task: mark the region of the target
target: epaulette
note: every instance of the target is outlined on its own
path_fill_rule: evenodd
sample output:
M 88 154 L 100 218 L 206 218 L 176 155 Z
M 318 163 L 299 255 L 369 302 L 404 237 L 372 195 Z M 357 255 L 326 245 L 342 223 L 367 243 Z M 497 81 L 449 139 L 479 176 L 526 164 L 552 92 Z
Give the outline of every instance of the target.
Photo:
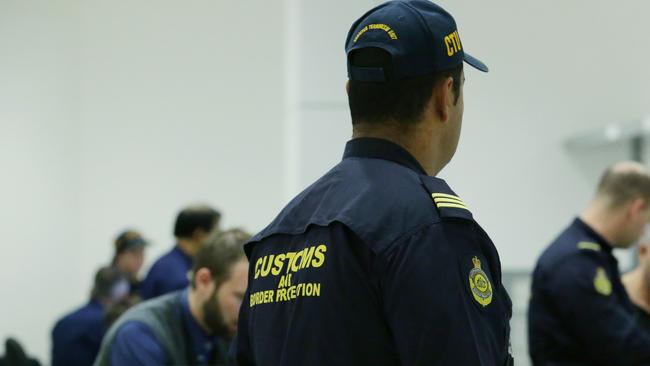
M 599 252 L 601 251 L 601 247 L 600 244 L 592 242 L 582 241 L 577 244 L 577 248 L 581 250 L 587 250 Z
M 454 193 L 444 180 L 433 177 L 422 176 L 421 179 L 423 185 L 429 194 L 441 218 L 460 218 L 469 220 L 473 220 L 472 214 L 461 198 Z

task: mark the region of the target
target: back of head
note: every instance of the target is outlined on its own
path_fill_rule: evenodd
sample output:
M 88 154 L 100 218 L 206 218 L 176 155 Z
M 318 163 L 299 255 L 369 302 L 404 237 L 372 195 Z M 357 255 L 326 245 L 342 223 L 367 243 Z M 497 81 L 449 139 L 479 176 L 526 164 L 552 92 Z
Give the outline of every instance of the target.
M 221 215 L 218 211 L 211 207 L 206 205 L 193 205 L 183 209 L 177 216 L 174 228 L 174 236 L 178 238 L 192 238 L 196 231 L 200 230 L 207 234 L 217 227 Z
M 421 120 L 427 104 L 432 96 L 434 88 L 441 81 L 449 77 L 453 79 L 453 90 L 457 101 L 460 94 L 462 64 L 451 69 L 402 79 L 394 79 L 391 75 L 393 66 L 390 54 L 382 49 L 370 47 L 357 50 L 350 52 L 348 61 L 351 65 L 362 67 L 377 67 L 383 69 L 388 76 L 387 81 L 383 82 L 350 80 L 348 86 L 348 100 L 354 128 L 362 124 L 369 126 L 390 123 L 395 124 L 405 130 Z
M 646 203 L 650 203 L 650 174 L 644 165 L 634 162 L 622 162 L 609 167 L 602 176 L 597 189 L 597 197 L 607 200 L 610 208 L 615 209 L 620 207 L 636 199 L 643 199 Z
M 213 279 L 219 284 L 228 279 L 232 266 L 238 262 L 246 259 L 243 246 L 252 236 L 241 229 L 231 229 L 224 231 L 216 232 L 209 237 L 203 244 L 194 259 L 192 271 L 192 277 L 196 274 L 199 269 L 206 268 L 210 271 Z M 194 280 L 191 285 L 194 286 Z
M 453 80 L 453 90 L 457 101 L 460 93 L 461 77 L 463 61 L 484 72 L 488 71 L 487 66 L 465 52 L 453 16 L 437 5 L 427 0 L 397 0 L 383 3 L 370 10 L 353 23 L 348 33 L 345 46 L 348 64 L 348 93 L 353 125 L 389 122 L 405 127 L 419 122 L 436 84 L 450 76 Z
M 95 274 L 93 290 L 92 291 L 92 298 L 98 300 L 108 302 L 113 302 L 120 301 L 128 295 L 130 290 L 130 286 L 127 277 L 122 271 L 117 268 L 112 266 L 100 268 Z

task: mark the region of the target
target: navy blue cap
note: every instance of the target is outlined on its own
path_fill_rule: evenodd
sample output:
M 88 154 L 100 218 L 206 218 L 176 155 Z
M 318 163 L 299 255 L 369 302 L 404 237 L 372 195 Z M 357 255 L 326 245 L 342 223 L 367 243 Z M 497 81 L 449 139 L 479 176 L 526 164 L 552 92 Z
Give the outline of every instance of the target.
M 354 23 L 348 33 L 346 41 L 346 52 L 348 56 L 348 76 L 351 80 L 380 82 L 384 81 L 424 75 L 457 67 L 464 61 L 475 68 L 484 72 L 488 72 L 488 67 L 482 62 L 466 53 L 460 39 L 455 21 L 449 13 L 434 3 L 424 0 L 398 0 L 384 3 L 370 10 Z M 350 64 L 350 53 L 361 48 L 378 48 L 390 53 L 392 61 L 392 72 L 388 76 L 383 68 L 354 66 Z
M 149 244 L 143 237 L 140 233 L 134 230 L 125 230 L 116 238 L 115 243 L 115 251 L 117 255 L 125 251 L 141 247 L 145 247 Z

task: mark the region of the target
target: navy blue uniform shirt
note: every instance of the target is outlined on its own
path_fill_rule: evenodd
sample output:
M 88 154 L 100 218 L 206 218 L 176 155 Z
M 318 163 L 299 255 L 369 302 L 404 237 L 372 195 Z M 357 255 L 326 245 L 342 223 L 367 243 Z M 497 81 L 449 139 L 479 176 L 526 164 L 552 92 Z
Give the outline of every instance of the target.
M 52 332 L 52 366 L 91 366 L 100 348 L 101 342 L 106 329 L 104 307 L 97 301 L 91 300 L 84 306 L 67 315 L 57 322 Z
M 416 159 L 401 147 L 386 140 L 363 138 L 348 142 L 342 162 L 295 198 L 266 229 L 251 239 L 245 248 L 250 261 L 249 286 L 240 311 L 238 334 L 231 350 L 231 364 L 268 366 L 367 365 L 441 365 L 502 366 L 511 363 L 508 349 L 511 302 L 501 282 L 501 266 L 495 247 L 462 201 L 443 180 L 428 176 Z
M 534 366 L 579 365 L 605 365 L 609 366 L 650 365 L 650 337 L 636 324 L 634 309 L 621 282 L 617 260 L 613 256 L 610 244 L 580 219 L 576 220 L 547 248 L 540 258 L 533 274 L 532 293 L 529 308 L 529 349 Z
M 153 264 L 145 279 L 140 285 L 140 291 L 141 297 L 145 300 L 186 288 L 189 284 L 188 273 L 191 269 L 192 263 L 192 257 L 186 254 L 176 245 L 172 250 L 161 257 Z
M 118 331 L 111 347 L 111 364 L 115 366 L 134 366 L 165 365 L 169 364 L 169 357 L 151 329 L 142 323 L 133 320 L 122 325 Z M 182 308 L 178 310 L 186 329 L 179 329 L 178 332 L 186 332 L 187 336 L 191 338 L 191 345 L 193 349 L 192 356 L 195 360 L 195 365 L 206 365 L 211 361 L 214 352 L 226 352 L 219 348 L 219 338 L 205 332 L 190 313 L 188 299 L 188 289 L 177 293 L 181 298 Z

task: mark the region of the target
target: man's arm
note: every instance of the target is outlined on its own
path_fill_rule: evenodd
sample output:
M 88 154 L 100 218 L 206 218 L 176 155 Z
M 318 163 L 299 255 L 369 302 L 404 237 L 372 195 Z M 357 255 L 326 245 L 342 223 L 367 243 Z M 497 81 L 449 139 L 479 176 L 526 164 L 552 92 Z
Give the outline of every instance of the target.
M 606 272 L 600 258 L 595 255 L 582 254 L 560 264 L 554 271 L 547 288 L 551 298 L 562 319 L 586 350 L 590 359 L 597 360 L 602 363 L 621 366 L 645 364 L 650 363 L 650 337 L 637 325 L 633 314 L 624 309 L 612 286 L 611 275 Z
M 111 366 L 136 366 L 163 365 L 167 363 L 168 358 L 162 346 L 159 344 L 150 328 L 142 323 L 133 321 L 126 323 L 120 327 L 111 346 Z
M 380 258 L 379 275 L 383 277 L 380 283 L 387 322 L 392 332 L 401 364 L 411 365 L 499 365 L 505 362 L 505 336 L 507 324 L 499 296 L 504 296 L 499 284 L 482 282 L 480 295 L 486 298 L 478 298 L 486 305 L 482 305 L 470 295 L 469 278 L 474 256 L 483 255 L 470 226 L 453 223 L 449 224 L 439 223 L 428 226 L 396 244 L 393 250 Z M 490 273 L 487 263 L 483 260 L 481 273 Z M 493 281 L 493 277 L 486 274 L 488 281 Z M 462 232 L 465 236 L 461 237 L 457 232 Z

